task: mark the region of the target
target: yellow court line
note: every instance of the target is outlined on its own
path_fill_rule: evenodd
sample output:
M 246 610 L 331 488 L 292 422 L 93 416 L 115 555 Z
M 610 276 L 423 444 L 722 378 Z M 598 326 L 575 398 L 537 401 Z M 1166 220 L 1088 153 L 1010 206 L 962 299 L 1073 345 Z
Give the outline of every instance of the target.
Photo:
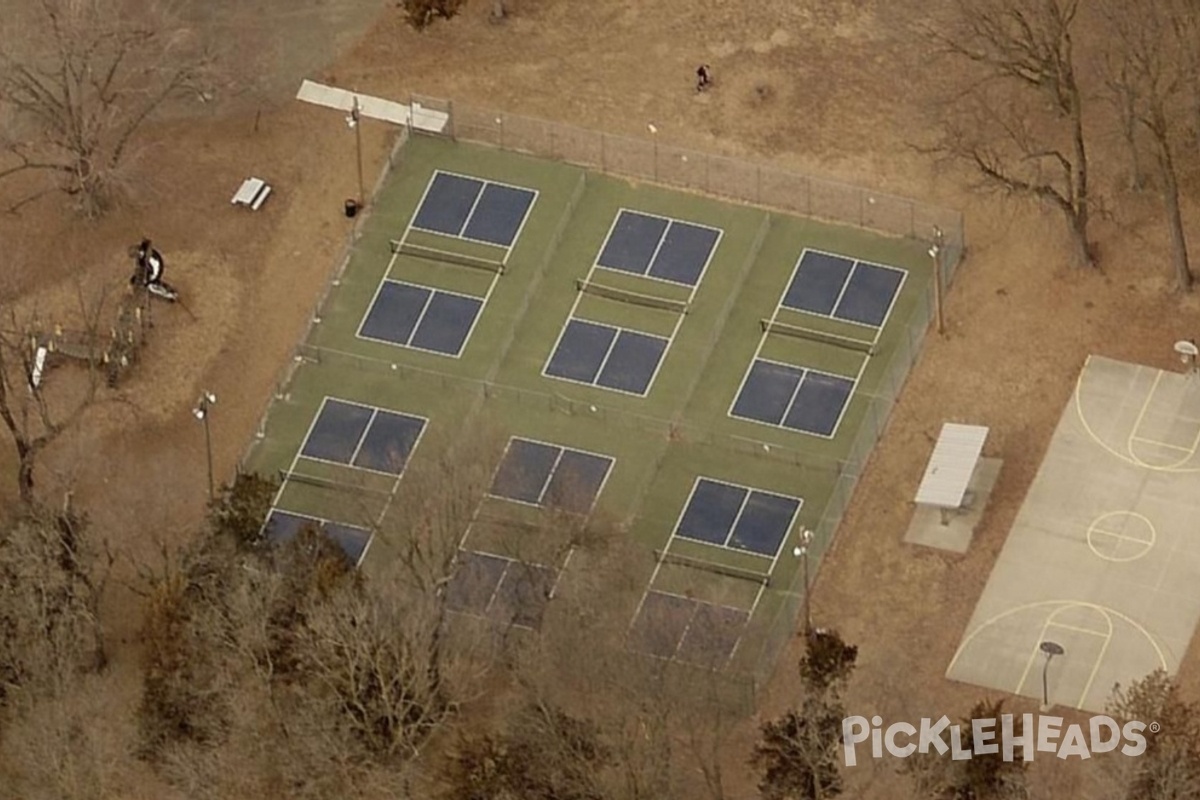
M 1127 448 L 1130 455 L 1134 460 L 1144 465 L 1149 466 L 1135 455 L 1133 451 L 1133 442 L 1136 434 L 1143 422 L 1144 416 L 1157 392 L 1160 382 L 1166 373 L 1161 369 L 1157 371 L 1155 380 L 1149 392 L 1137 419 L 1127 439 Z M 1188 454 L 1181 459 L 1166 466 L 1175 468 L 1188 461 L 1196 452 L 1197 445 L 1200 444 L 1200 430 L 1194 439 L 1191 448 L 1186 449 L 1160 442 L 1154 443 L 1166 447 L 1175 447 Z M 1154 441 L 1148 439 L 1144 441 Z
M 1019 695 L 1038 656 L 1040 649 L 1040 643 L 1048 638 L 1046 634 L 1051 627 L 1083 633 L 1105 639 L 1105 647 L 1112 637 L 1113 630 L 1111 620 L 1105 614 L 1105 619 L 1108 624 L 1108 633 L 1092 630 L 1054 621 L 1054 617 L 1061 612 L 1074 609 L 1071 607 L 1055 609 L 1046 619 L 1036 640 L 1037 644 L 1033 646 L 1015 693 Z M 1101 653 L 1106 649 L 1102 646 Z
M 1130 436 L 1130 441 L 1134 441 L 1189 453 L 1189 456 L 1195 453 L 1195 447 L 1190 448 L 1145 437 L 1135 436 Z
M 1019 605 L 994 615 L 980 624 L 963 639 L 947 667 L 946 673 L 951 672 L 964 652 L 977 636 L 990 626 L 1011 615 L 1049 605 L 1056 605 L 1067 608 L 1082 607 L 1092 608 L 1103 613 L 1110 622 L 1112 617 L 1119 619 L 1127 624 L 1143 635 L 1154 651 L 1163 669 L 1169 669 L 1165 654 L 1153 636 L 1139 623 L 1121 612 L 1092 603 L 1072 600 L 1047 600 L 1027 603 Z M 1044 633 L 1046 625 L 1043 623 L 1042 632 Z M 1022 675 L 1022 684 L 1026 676 Z
M 1157 389 L 1158 385 L 1161 381 L 1163 374 L 1162 370 L 1157 370 L 1154 382 L 1147 393 L 1142 406 L 1127 438 L 1127 450 L 1129 454 L 1134 460 L 1138 460 L 1132 449 L 1132 440 L 1134 435 L 1139 431 L 1145 415 Z
M 1075 706 L 1077 708 L 1081 708 L 1094 682 L 1112 639 L 1111 634 L 1104 642 L 1098 655 L 1093 665 L 1092 670 Z M 1100 610 L 1108 620 L 1110 628 L 1113 625 L 1106 611 Z
M 1030 651 L 1030 656 L 1025 661 L 1025 670 L 1021 674 L 1021 679 L 1016 682 L 1016 694 L 1020 694 L 1033 666 L 1033 662 L 1037 660 L 1040 645 L 1047 640 L 1046 633 L 1052 626 L 1064 631 L 1076 631 L 1105 639 L 1105 644 L 1112 640 L 1112 621 L 1106 614 L 1104 619 L 1109 625 L 1108 633 L 1089 630 L 1085 627 L 1078 627 L 1054 621 L 1055 616 L 1067 610 L 1073 610 L 1074 606 L 1067 608 L 1057 608 L 1047 616 L 1038 635 L 1037 642 Z M 1104 614 L 1103 610 L 1099 614 Z M 1100 651 L 1104 651 L 1103 647 Z
M 1123 541 L 1130 541 L 1147 545 L 1152 545 L 1154 541 L 1149 541 L 1125 534 L 1098 528 L 1094 528 L 1090 531 L 1096 534 L 1106 536 Z
M 1107 634 L 1103 636 L 1104 640 L 1099 653 L 1095 658 L 1091 672 L 1078 701 L 1075 706 L 1077 708 L 1082 706 L 1083 701 L 1086 697 L 1094 680 L 1113 637 L 1114 629 L 1113 623 L 1108 611 L 1100 607 L 1096 607 L 1091 610 L 1099 612 L 1105 620 L 1107 628 Z M 1051 614 L 1051 621 L 1055 615 L 1066 610 L 1061 608 Z
M 1014 694 L 1021 695 L 1025 683 L 1038 655 L 1040 648 L 1040 643 L 1045 640 L 1045 633 L 1047 625 L 1044 623 L 1042 628 L 1031 650 L 1024 669 L 1015 689 Z
M 1104 632 L 1077 626 L 1064 623 L 1052 622 L 1047 622 L 1047 627 L 1052 627 L 1090 635 L 1101 638 L 1107 638 L 1113 635 L 1111 622 L 1109 619 L 1108 631 Z
M 1180 467 L 1187 459 L 1172 465 L 1158 466 L 1142 462 L 1134 456 L 1122 454 L 1099 437 L 1089 424 L 1083 411 L 1082 400 L 1082 394 L 1083 382 L 1091 356 L 1089 355 L 1078 378 L 1074 395 L 1075 405 L 1078 419 L 1085 432 L 1094 442 L 1099 447 L 1120 460 L 1133 465 L 1154 471 L 1182 474 L 1200 473 L 1200 467 L 1184 468 Z M 1200 444 L 1200 434 L 1196 440 Z

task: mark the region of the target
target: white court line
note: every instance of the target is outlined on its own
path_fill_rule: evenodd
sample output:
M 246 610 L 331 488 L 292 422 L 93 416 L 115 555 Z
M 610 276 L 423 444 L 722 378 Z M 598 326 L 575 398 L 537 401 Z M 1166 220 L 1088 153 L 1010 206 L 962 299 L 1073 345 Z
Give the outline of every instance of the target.
M 620 271 L 626 274 L 637 274 L 609 267 L 603 267 L 599 263 L 599 258 L 602 257 L 611 239 L 613 233 L 620 218 L 621 212 L 628 210 L 621 206 L 613 217 L 612 221 L 591 265 L 588 272 L 589 277 L 596 268 L 599 267 L 612 271 Z
M 377 301 L 384 284 L 388 279 L 400 254 L 394 247 L 391 256 L 368 305 L 364 311 L 355 335 L 356 337 L 374 341 L 378 341 L 362 335 L 362 329 Z M 401 245 L 407 242 L 410 233 L 417 213 L 423 205 L 433 181 L 432 175 L 424 189 L 416 207 L 410 215 L 399 241 Z
M 276 512 L 294 517 L 297 517 L 319 523 L 319 527 L 323 528 L 329 525 L 333 525 L 358 531 L 369 535 L 362 551 L 354 563 L 355 569 L 359 568 L 365 556 L 374 534 L 367 528 L 361 526 L 340 522 L 311 514 L 292 511 L 273 505 L 268 512 L 267 519 L 261 528 L 264 532 L 271 518 Z
M 371 426 L 376 418 L 379 410 L 377 407 L 371 410 L 371 415 L 363 429 L 355 446 L 349 461 L 346 463 L 351 466 L 354 466 L 354 462 L 359 453 L 369 431 Z
M 486 619 L 501 590 L 516 564 L 519 569 L 547 570 L 554 574 L 554 582 L 552 583 L 551 594 L 556 586 L 562 571 L 558 568 L 536 562 L 529 562 L 485 551 L 467 551 L 475 554 L 502 560 L 507 562 L 499 580 L 496 585 L 485 606 L 482 614 L 473 614 L 467 611 L 458 612 L 467 616 L 471 616 L 482 619 Z M 513 621 L 509 625 L 526 630 L 535 630 L 534 626 L 524 625 Z
M 681 507 L 667 540 L 664 544 L 662 554 L 656 560 L 656 564 L 651 576 L 626 630 L 625 635 L 627 639 L 642 611 L 646 598 L 654 585 L 665 561 L 665 555 L 669 549 L 684 515 L 691 502 L 702 476 L 698 476 L 694 478 L 692 486 L 684 503 Z
M 563 458 L 568 452 L 579 454 L 602 460 L 608 464 L 605 473 L 588 509 L 584 516 L 590 515 L 591 511 L 601 494 L 615 463 L 615 457 L 604 454 L 532 439 L 522 439 L 525 441 L 552 447 L 558 447 L 561 451 L 552 469 L 542 493 L 543 498 L 545 492 L 553 481 Z
M 768 581 L 773 577 L 778 561 L 790 536 L 805 502 L 804 498 L 778 494 L 778 493 L 761 491 L 763 493 L 794 500 L 798 503 L 790 519 L 774 555 L 767 573 L 768 577 Z
M 286 475 L 280 486 L 277 490 L 271 502 L 272 508 L 276 507 L 284 492 L 289 482 L 289 476 L 294 472 L 304 446 L 307 442 L 319 417 L 319 412 L 324 406 L 329 397 L 325 396 L 322 400 L 317 414 L 314 414 L 306 431 L 305 435 L 297 446 L 297 449 L 291 461 Z
M 739 521 L 752 494 L 752 491 L 745 491 L 745 493 L 729 529 L 727 530 L 725 538 L 721 545 L 721 547 L 731 550 L 734 550 L 728 546 L 728 542 L 730 541 Z M 711 482 L 717 483 L 715 480 Z
M 495 272 L 490 282 L 488 289 L 475 316 L 470 325 L 458 353 L 453 357 L 460 358 L 465 351 L 472 337 L 474 330 L 487 309 L 491 297 L 503 273 Z M 472 299 L 481 300 L 477 297 Z M 446 292 L 449 295 L 454 293 Z
M 840 305 L 849 286 L 853 276 L 857 269 L 859 262 L 844 256 L 841 257 L 851 261 L 851 267 L 848 271 L 841 287 L 835 300 L 829 316 L 835 319 L 841 319 L 837 314 L 837 310 Z M 800 264 L 798 261 L 797 270 L 797 275 Z M 854 322 L 851 320 L 844 320 L 848 322 Z M 792 309 L 799 311 L 801 309 Z
M 540 508 L 543 504 L 544 498 L 554 474 L 560 464 L 566 449 L 558 446 L 558 451 L 554 461 L 538 496 L 537 504 Z
M 869 360 L 870 356 L 864 354 L 857 375 L 853 377 L 765 358 L 757 357 L 750 363 L 737 392 L 727 412 L 728 417 L 777 429 L 830 440 L 836 438 L 838 430 L 847 410 L 857 395 L 857 386 Z M 799 370 L 803 373 L 793 393 L 783 417 L 779 423 L 767 422 L 763 420 L 734 413 L 735 408 L 756 361 L 795 370 Z M 790 427 L 783 424 L 792 408 L 802 385 L 809 373 L 850 381 L 852 386 L 841 409 L 830 434 L 826 434 Z
M 858 394 L 857 388 L 868 364 L 870 359 L 870 355 L 864 355 L 863 360 L 861 361 L 859 370 L 853 381 L 852 385 L 831 432 L 826 438 L 831 439 L 835 438 L 846 413 Z
M 675 324 L 647 385 L 644 395 L 648 395 L 652 390 L 660 372 L 667 360 L 675 340 L 686 318 L 686 312 L 677 315 Z M 701 284 L 703 277 L 703 271 L 701 277 L 691 286 L 685 308 L 690 309 Z M 709 262 L 716 249 L 715 243 L 708 256 Z M 673 221 L 666 226 L 668 232 Z M 708 262 L 707 260 L 703 270 L 707 270 Z M 666 237 L 666 231 L 664 231 L 663 242 Z M 718 243 L 722 234 L 718 233 Z
M 805 247 L 801 252 L 779 303 L 781 303 L 794 282 L 805 254 L 810 252 L 852 262 L 852 266 L 834 304 L 832 312 L 824 313 L 788 306 L 781 306 L 792 312 L 827 319 L 874 330 L 876 335 L 873 344 L 877 343 L 881 331 L 885 328 L 896 303 L 906 283 L 909 271 L 900 267 L 863 260 L 844 254 L 834 253 L 813 248 Z M 852 276 L 860 264 L 867 266 L 900 273 L 901 281 L 893 294 L 883 321 L 878 326 L 842 317 L 836 315 L 836 310 L 840 305 Z
M 419 419 L 424 422 L 400 471 L 396 474 L 391 489 L 382 509 L 377 517 L 359 563 L 364 560 L 396 496 L 400 483 L 417 452 L 426 432 L 430 427 L 428 418 L 406 414 L 404 415 Z M 398 414 L 404 414 L 398 410 L 392 410 Z M 393 409 L 381 409 L 387 411 Z
M 356 338 L 369 338 L 362 336 L 362 330 L 375 305 L 382 290 L 384 283 L 388 281 L 392 269 L 398 257 L 398 253 L 393 252 L 389 260 L 386 268 L 376 287 L 371 299 L 368 303 L 356 330 Z
M 629 275 L 674 286 L 691 288 L 693 297 L 695 290 L 702 282 L 708 267 L 724 235 L 724 229 L 705 224 L 682 219 L 663 216 L 625 207 L 620 207 L 593 262 L 595 267 L 609 272 Z M 639 273 L 600 264 L 599 260 L 607 246 L 621 213 L 627 213 L 668 222 L 644 272 Z M 717 238 L 710 250 L 696 282 L 691 284 L 650 274 L 661 248 L 669 234 L 671 225 L 678 224 L 716 232 Z
M 541 371 L 542 376 L 550 379 L 622 394 L 634 397 L 646 397 L 652 389 L 655 380 L 670 347 L 670 341 L 664 337 L 582 318 L 571 317 L 567 320 L 551 353 Z M 617 331 L 596 373 L 596 378 L 590 383 L 573 378 L 552 374 L 547 371 L 560 344 L 564 332 L 572 319 Z M 598 381 L 621 332 L 625 331 L 661 341 L 668 342 L 644 392 L 639 393 L 610 386 L 601 385 Z
M 691 225 L 695 227 L 703 227 L 717 232 L 717 238 L 710 249 L 700 273 L 696 281 L 692 286 L 692 294 L 689 300 L 689 306 L 700 286 L 701 286 L 714 257 L 720 246 L 725 232 L 724 229 L 707 226 L 699 226 L 694 223 L 683 221 L 683 224 Z
M 744 374 L 742 382 L 735 393 L 728 408 L 726 416 L 735 419 L 742 419 L 742 417 L 733 414 L 733 410 L 736 405 L 754 364 L 760 360 L 761 353 L 767 339 L 770 327 L 776 322 L 781 308 L 783 299 L 790 287 L 795 273 L 799 266 L 799 259 L 793 271 L 793 276 L 788 279 L 779 295 L 767 328 L 761 332 L 757 346 Z
M 486 181 L 477 177 L 458 174 L 437 169 L 431 177 L 427 189 L 433 185 L 439 175 L 445 175 L 459 178 L 478 184 L 476 195 L 468 212 L 457 232 L 447 235 L 445 231 L 438 231 L 415 226 L 419 230 L 462 238 L 461 233 L 465 228 L 481 196 L 486 185 Z M 413 215 L 414 221 L 423 208 L 424 198 Z
M 878 268 L 901 272 L 901 280 L 893 294 L 884 318 L 877 328 L 872 344 L 877 344 L 890 319 L 890 317 L 903 291 L 909 276 L 909 271 L 895 267 L 869 262 L 857 262 L 862 263 Z
M 878 264 L 861 260 L 855 260 L 843 289 L 836 302 L 831 317 L 837 320 L 865 327 L 875 327 L 876 333 L 873 343 L 877 343 L 880 334 L 886 325 L 896 301 L 902 290 L 907 277 L 907 270 L 887 265 Z M 844 299 L 845 292 L 857 271 L 862 266 L 900 273 L 900 282 L 892 293 L 884 318 L 878 326 L 853 320 L 837 314 Z
M 681 314 L 677 318 L 675 326 L 669 338 L 662 337 L 642 331 L 632 331 L 632 332 L 658 339 L 667 342 L 650 377 L 645 390 L 641 396 L 647 396 L 652 391 L 658 376 L 670 353 L 675 338 L 683 322 L 685 315 Z
M 610 326 L 616 331 L 611 340 L 609 346 L 596 371 L 594 383 L 599 386 L 598 382 L 603 373 L 609 359 L 617 343 L 621 336 L 622 328 L 615 326 Z M 599 387 L 602 388 L 609 388 L 607 387 Z
M 649 272 L 653 265 L 660 251 L 662 246 L 665 241 L 673 221 L 669 221 L 664 227 L 659 239 L 643 272 L 639 274 L 643 277 L 650 277 Z M 636 214 L 641 212 L 632 212 Z
M 364 472 L 395 479 L 397 473 L 361 466 L 353 463 L 378 413 L 382 412 L 397 416 L 419 421 L 423 430 L 430 420 L 426 417 L 346 399 L 341 397 L 325 396 L 300 448 L 299 456 L 294 465 L 298 464 L 300 459 Z M 312 431 L 329 401 L 371 410 L 372 416 L 359 438 L 350 461 L 341 462 L 305 454 L 304 450 Z M 415 451 L 416 442 L 412 450 Z
M 693 605 L 692 612 L 684 626 L 683 630 L 680 635 L 673 650 L 669 660 L 678 660 L 679 651 L 685 641 L 694 621 L 698 615 L 700 610 L 700 601 L 696 600 L 692 600 Z
M 415 226 L 415 221 L 428 197 L 429 193 L 436 178 L 443 171 L 436 168 L 427 181 L 420 198 L 411 212 L 409 216 L 409 220 L 401 237 L 400 242 L 407 242 L 409 233 Z M 415 229 L 436 233 L 442 233 L 435 231 L 428 231 L 428 229 L 418 227 Z
M 429 287 L 420 286 L 406 282 L 393 280 L 385 276 L 376 289 L 376 293 L 362 318 L 355 338 L 387 343 L 394 346 L 407 347 L 417 329 L 432 298 L 435 290 Z M 410 286 L 426 290 L 428 294 L 405 343 L 366 335 L 362 331 L 376 304 L 383 287 L 387 283 Z
M 481 183 L 481 188 L 463 225 L 458 234 L 450 234 L 440 231 L 419 227 L 417 229 L 426 232 L 474 242 L 505 250 L 505 254 L 502 263 L 506 265 L 508 258 L 518 242 L 526 222 L 541 195 L 538 189 L 482 177 L 438 169 L 433 175 L 442 174 Z M 524 214 L 512 241 L 508 246 L 464 235 L 463 231 L 469 226 L 479 200 L 489 184 L 529 194 L 533 196 Z M 421 206 L 418 204 L 418 213 Z M 416 213 L 412 216 L 415 220 Z
M 454 291 L 440 289 L 408 281 L 385 278 L 377 292 L 381 291 L 383 283 L 390 283 L 424 290 L 430 293 L 423 306 L 406 342 L 402 342 L 370 336 L 360 333 L 370 311 L 364 317 L 356 337 L 363 340 L 384 344 L 395 347 L 410 349 L 452 359 L 461 359 L 469 343 L 474 330 L 485 310 L 491 293 L 499 277 L 498 272 L 493 278 L 486 297 L 481 298 L 476 296 Z M 412 343 L 436 294 L 458 297 L 475 301 L 480 303 L 461 345 L 457 353 L 451 353 L 419 346 Z M 375 300 L 371 302 L 373 309 Z
M 700 600 L 673 592 L 655 589 L 647 590 L 647 594 L 651 591 L 657 594 L 684 600 L 694 604 L 695 608 L 692 617 L 686 626 L 671 656 L 664 656 L 643 651 L 636 651 L 639 655 L 665 662 L 676 661 L 683 663 L 692 663 L 677 658 L 678 651 L 684 641 L 693 621 L 700 611 L 702 606 L 731 611 L 747 616 L 742 625 L 743 631 L 739 633 L 730 654 L 721 665 L 719 669 L 724 669 L 732 659 L 739 646 L 752 615 L 750 611 L 742 608 Z
M 506 253 L 502 263 L 507 267 L 508 259 L 511 255 L 512 251 L 521 240 L 523 230 L 537 203 L 540 198 L 540 191 L 536 189 L 528 189 L 525 191 L 532 191 L 534 195 L 533 199 L 528 206 L 522 219 L 513 237 L 512 241 L 506 248 Z M 517 189 L 522 187 L 508 187 Z
M 676 522 L 665 546 L 668 551 L 672 542 L 678 540 L 724 550 L 734 553 L 770 559 L 773 567 L 804 503 L 803 498 L 765 489 L 752 487 L 699 474 L 693 481 L 693 485 L 677 517 Z M 731 487 L 747 492 L 723 543 L 717 543 L 681 536 L 678 532 L 684 516 L 691 504 L 699 484 L 703 480 L 718 485 Z M 740 548 L 732 547 L 728 544 L 750 498 L 755 493 L 795 501 L 797 505 L 774 556 Z

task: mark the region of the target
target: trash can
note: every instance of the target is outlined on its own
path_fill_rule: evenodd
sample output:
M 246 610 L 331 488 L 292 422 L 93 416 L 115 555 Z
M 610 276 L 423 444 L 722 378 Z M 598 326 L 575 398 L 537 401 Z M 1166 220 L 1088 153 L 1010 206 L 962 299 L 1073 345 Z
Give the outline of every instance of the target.
M 345 216 L 348 218 L 354 218 L 360 209 L 360 205 L 356 199 L 347 199 L 345 202 Z

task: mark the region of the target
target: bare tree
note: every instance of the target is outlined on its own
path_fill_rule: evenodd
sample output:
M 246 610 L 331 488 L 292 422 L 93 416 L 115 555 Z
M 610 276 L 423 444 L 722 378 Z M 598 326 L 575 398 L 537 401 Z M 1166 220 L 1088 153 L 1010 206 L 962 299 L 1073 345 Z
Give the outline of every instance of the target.
M 159 0 L 37 0 L 21 14 L 9 15 L 0 49 L 0 120 L 12 120 L 0 133 L 0 181 L 33 172 L 50 178 L 49 185 L 35 186 L 9 208 L 13 210 L 52 191 L 63 191 L 75 198 L 78 208 L 89 217 L 99 214 L 132 183 L 127 168 L 135 136 L 149 118 L 165 104 L 182 96 L 209 96 L 212 58 L 197 34 L 176 24 Z
M 437 453 L 436 443 L 423 444 L 423 453 L 436 452 L 408 466 L 398 496 L 370 505 L 353 486 L 344 490 L 353 496 L 342 510 L 362 515 L 351 520 L 376 527 L 370 574 L 358 570 L 338 544 L 315 525 L 304 528 L 287 542 L 263 541 L 258 531 L 273 499 L 270 482 L 245 477 L 223 492 L 212 513 L 210 531 L 151 580 L 151 607 L 144 636 L 142 724 L 143 750 L 177 784 L 216 797 L 232 793 L 274 795 L 281 780 L 289 797 L 319 797 L 336 787 L 353 794 L 385 774 L 408 775 L 429 738 L 445 727 L 457 706 L 473 697 L 479 677 L 488 670 L 490 652 L 468 637 L 449 637 L 448 588 L 458 567 L 458 543 L 470 522 L 495 460 L 490 437 L 466 434 L 460 447 Z M 235 777 L 227 774 L 231 763 L 240 764 Z M 340 490 L 329 489 L 331 503 Z
M 961 722 L 961 728 L 970 732 L 966 748 L 974 750 L 973 757 L 962 760 L 954 760 L 944 751 L 949 748 L 946 733 L 941 734 L 944 750 L 930 749 L 925 753 L 915 753 L 899 764 L 898 771 L 909 778 L 912 797 L 933 800 L 1019 800 L 1030 797 L 1027 764 L 1024 760 L 1006 760 L 1000 750 L 982 754 L 975 741 L 975 730 L 971 720 L 987 719 L 1000 720 L 1003 715 L 1003 701 L 980 700 Z M 1013 722 L 1016 735 L 1022 735 L 1022 717 L 1014 714 Z
M 762 725 L 760 741 L 756 745 L 750 761 L 761 773 L 759 788 L 765 800 L 820 800 L 841 794 L 843 785 L 837 762 L 837 751 L 841 743 L 841 724 L 845 714 L 841 695 L 854 670 L 857 658 L 857 647 L 845 643 L 835 631 L 817 630 L 808 636 L 805 654 L 798 667 L 804 692 L 800 702 L 781 716 Z
M 1043 202 L 1060 211 L 1068 225 L 1078 264 L 1090 266 L 1094 264 L 1088 236 L 1092 207 L 1084 132 L 1082 91 L 1077 81 L 1072 33 L 1079 0 L 956 0 L 956 19 L 948 27 L 929 29 L 928 34 L 959 67 L 967 66 L 969 85 L 937 111 L 944 119 L 944 132 L 930 150 L 970 165 L 982 179 L 982 187 Z
M 0 417 L 15 447 L 18 463 L 17 482 L 20 499 L 28 506 L 34 503 L 35 469 L 42 453 L 61 436 L 75 426 L 95 402 L 102 383 L 103 340 L 100 331 L 105 302 L 104 294 L 90 303 L 80 291 L 78 297 L 81 345 L 75 355 L 85 365 L 86 373 L 82 385 L 62 386 L 52 390 L 42 379 L 49 352 L 38 353 L 42 346 L 42 326 L 35 315 L 18 314 L 15 309 L 8 309 L 7 330 L 0 329 Z
M 1200 800 L 1200 705 L 1186 700 L 1177 681 L 1161 669 L 1126 687 L 1115 685 L 1108 707 L 1108 712 L 1118 719 L 1157 723 L 1158 730 L 1145 732 L 1147 748 L 1145 753 L 1134 759 L 1117 755 L 1100 763 L 1106 768 L 1098 773 L 1114 796 L 1123 800 Z
M 13 691 L 49 697 L 59 695 L 81 674 L 98 670 L 105 664 L 106 656 L 99 607 L 112 558 L 94 543 L 86 522 L 67 507 L 57 514 L 41 507 L 25 507 L 17 517 L 0 522 L 0 586 L 6 587 L 0 594 L 0 706 Z
M 1136 174 L 1140 168 L 1135 130 L 1144 131 L 1152 153 L 1170 236 L 1172 261 L 1179 290 L 1190 291 L 1193 282 L 1181 209 L 1179 160 L 1185 151 L 1200 100 L 1193 92 L 1192 78 L 1200 61 L 1200 26 L 1191 0 L 1139 0 L 1134 3 L 1105 0 L 1100 6 L 1106 24 L 1105 53 L 1108 75 L 1107 86 L 1122 113 Z

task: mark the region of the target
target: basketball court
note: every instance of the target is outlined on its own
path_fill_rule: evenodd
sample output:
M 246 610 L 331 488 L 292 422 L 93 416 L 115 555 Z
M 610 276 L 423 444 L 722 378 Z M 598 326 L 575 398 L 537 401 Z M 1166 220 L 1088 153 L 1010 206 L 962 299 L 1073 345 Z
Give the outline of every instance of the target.
M 1050 704 L 1103 713 L 1115 683 L 1128 684 L 1159 668 L 1175 673 L 1200 617 L 1200 378 L 1093 356 L 1084 363 L 1077 385 L 947 673 L 948 678 L 1041 700 L 1044 676 Z

